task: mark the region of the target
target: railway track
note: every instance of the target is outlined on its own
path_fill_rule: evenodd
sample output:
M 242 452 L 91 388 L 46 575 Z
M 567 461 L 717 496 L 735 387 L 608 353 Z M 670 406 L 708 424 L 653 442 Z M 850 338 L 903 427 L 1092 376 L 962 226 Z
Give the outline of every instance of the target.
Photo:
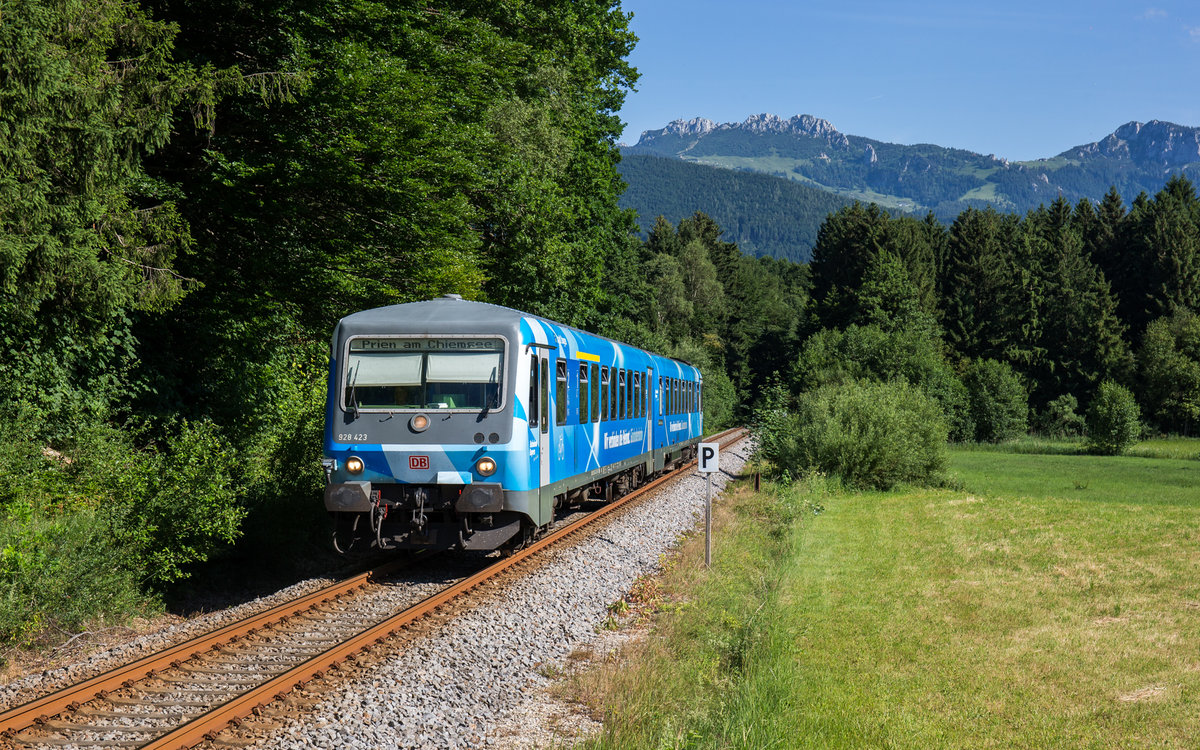
M 691 467 L 693 462 L 578 520 L 565 525 L 534 544 L 482 570 L 466 575 L 449 587 L 430 583 L 433 593 L 423 597 L 424 587 L 412 587 L 420 600 L 396 613 L 394 601 L 387 597 L 372 598 L 366 593 L 409 564 L 427 559 L 391 563 L 333 585 L 0 714 L 0 743 L 12 747 L 120 747 L 175 748 L 193 747 L 338 665 L 459 597 L 634 502 Z M 733 429 L 712 438 L 726 445 L 739 440 L 745 431 Z

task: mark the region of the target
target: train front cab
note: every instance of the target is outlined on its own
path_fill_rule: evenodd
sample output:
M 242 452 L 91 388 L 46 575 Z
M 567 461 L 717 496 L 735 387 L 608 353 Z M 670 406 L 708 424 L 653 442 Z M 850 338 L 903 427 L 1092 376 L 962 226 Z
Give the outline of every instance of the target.
M 524 429 L 515 429 L 514 414 L 520 408 L 514 371 L 516 326 L 443 323 L 443 328 L 394 324 L 378 310 L 371 317 L 344 319 L 334 337 L 327 405 L 324 466 L 328 478 L 324 503 L 335 519 L 335 544 L 345 550 L 353 540 L 388 550 L 457 547 L 491 549 L 522 539 L 520 535 L 543 521 L 538 517 L 536 487 L 528 473 L 528 446 Z

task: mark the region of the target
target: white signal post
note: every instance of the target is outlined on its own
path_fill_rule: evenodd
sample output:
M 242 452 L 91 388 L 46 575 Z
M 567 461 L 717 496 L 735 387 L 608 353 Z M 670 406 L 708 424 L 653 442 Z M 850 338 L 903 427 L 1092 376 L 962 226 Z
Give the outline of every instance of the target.
M 719 443 L 700 443 L 698 447 L 699 451 L 698 463 L 699 471 L 706 475 L 707 483 L 705 513 L 705 568 L 711 567 L 711 496 L 712 474 L 720 471 L 719 460 Z

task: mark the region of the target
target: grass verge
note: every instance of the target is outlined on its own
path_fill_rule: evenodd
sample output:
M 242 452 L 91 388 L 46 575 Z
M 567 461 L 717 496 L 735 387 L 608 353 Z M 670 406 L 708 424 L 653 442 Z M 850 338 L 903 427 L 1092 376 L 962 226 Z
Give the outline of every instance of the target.
M 1025 454 L 1088 455 L 1084 438 L 1054 438 L 1034 436 L 1026 436 L 1017 439 L 998 443 L 972 443 L 955 445 L 954 449 L 960 452 L 1007 453 Z M 1200 438 L 1171 436 L 1153 438 L 1138 442 L 1125 455 L 1145 458 L 1200 459 Z
M 665 601 L 684 602 L 659 608 L 655 630 L 627 658 L 576 677 L 570 690 L 604 717 L 604 731 L 586 747 L 1193 747 L 1200 692 L 1200 584 L 1194 573 L 1200 561 L 1196 516 L 1200 466 L 1180 460 L 952 451 L 951 462 L 967 492 L 922 490 L 824 496 L 810 485 L 757 495 L 741 490 L 722 503 L 712 571 L 701 570 L 696 540 L 688 543 L 661 582 Z M 816 498 L 827 510 L 814 518 L 800 510 Z M 1092 478 L 1077 490 L 1070 475 L 1080 472 Z

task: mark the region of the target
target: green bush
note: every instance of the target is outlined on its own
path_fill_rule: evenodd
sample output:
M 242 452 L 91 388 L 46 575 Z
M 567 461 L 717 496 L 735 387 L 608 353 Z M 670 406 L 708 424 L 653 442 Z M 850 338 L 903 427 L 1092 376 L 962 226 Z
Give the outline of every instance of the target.
M 1086 433 L 1089 451 L 1105 455 L 1119 455 L 1124 453 L 1137 442 L 1141 432 L 1140 410 L 1131 392 L 1124 387 L 1112 381 L 1104 381 L 1089 406 L 1086 417 Z
M 10 503 L 0 521 L 0 644 L 26 644 L 49 632 L 70 633 L 95 623 L 120 621 L 155 604 L 140 591 L 140 571 L 132 563 L 131 551 L 112 536 L 93 508 L 68 509 L 60 505 L 37 502 Z
M 1188 435 L 1200 420 L 1200 317 L 1188 310 L 1178 310 L 1172 316 L 1156 319 L 1147 326 L 1138 358 L 1140 369 L 1140 395 L 1145 406 L 1147 418 L 1155 421 L 1160 429 L 1181 431 Z
M 1026 434 L 1028 427 L 1028 395 L 1020 376 L 1006 363 L 988 359 L 971 361 L 964 378 L 970 406 L 971 417 L 975 427 L 975 439 L 984 442 L 999 442 Z
M 786 456 L 794 452 L 795 431 L 793 407 L 787 390 L 775 379 L 764 390 L 753 412 L 751 427 L 758 456 L 774 464 L 782 471 L 788 468 Z
M 813 470 L 840 477 L 849 486 L 864 489 L 888 489 L 900 483 L 936 484 L 942 481 L 947 461 L 947 426 L 939 405 L 917 388 L 902 381 L 887 382 L 853 381 L 824 386 L 799 397 L 795 413 L 790 414 L 768 399 L 756 422 L 758 443 L 762 457 L 774 464 L 778 471 L 795 476 Z
M 812 390 L 821 386 L 859 379 L 886 381 L 902 379 L 916 386 L 940 405 L 949 428 L 951 440 L 971 440 L 974 435 L 966 389 L 944 356 L 936 335 L 921 327 L 885 329 L 877 325 L 851 325 L 844 330 L 824 329 L 811 336 L 805 344 L 795 366 L 795 383 L 798 391 Z
M 142 577 L 135 552 L 113 535 L 102 513 L 108 496 L 89 493 L 76 479 L 76 462 L 29 437 L 36 431 L 24 416 L 9 414 L 10 419 L 0 422 L 0 474 L 6 478 L 0 486 L 0 645 L 25 644 L 40 640 L 46 633 L 69 633 L 95 623 L 116 622 L 155 604 L 141 592 Z

